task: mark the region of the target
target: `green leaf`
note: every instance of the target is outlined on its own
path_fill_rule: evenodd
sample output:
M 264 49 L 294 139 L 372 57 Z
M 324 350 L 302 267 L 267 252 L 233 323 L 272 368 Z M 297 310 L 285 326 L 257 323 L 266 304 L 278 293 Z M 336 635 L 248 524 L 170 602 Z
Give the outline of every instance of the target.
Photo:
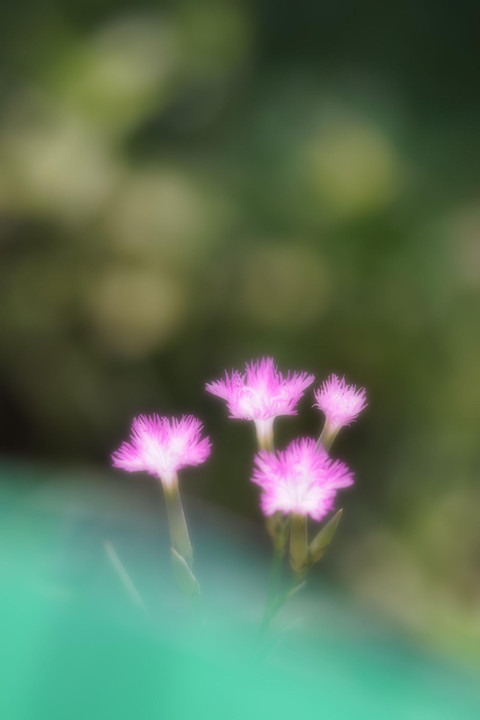
M 334 536 L 344 509 L 339 509 L 333 516 L 319 531 L 309 546 L 309 563 L 313 564 L 317 562 L 321 559 Z
M 201 595 L 199 584 L 197 580 L 184 557 L 177 552 L 174 547 L 171 547 L 171 554 L 173 570 L 177 583 L 184 594 L 190 597 L 197 597 Z
M 303 580 L 288 591 L 285 597 L 285 600 L 288 600 L 300 591 L 307 585 L 306 580 Z

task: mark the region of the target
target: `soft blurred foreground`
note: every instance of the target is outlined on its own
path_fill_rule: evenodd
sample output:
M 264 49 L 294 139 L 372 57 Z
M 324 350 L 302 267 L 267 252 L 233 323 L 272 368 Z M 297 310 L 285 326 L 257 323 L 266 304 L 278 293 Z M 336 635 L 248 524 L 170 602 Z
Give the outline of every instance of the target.
M 298 593 L 276 619 L 268 635 L 260 639 L 259 630 L 269 572 L 269 554 L 265 545 L 261 554 L 262 534 L 239 518 L 188 502 L 196 548 L 196 568 L 203 587 L 203 625 L 173 582 L 160 493 L 146 504 L 130 489 L 101 478 L 79 478 L 51 477 L 42 490 L 28 472 L 2 467 L 1 528 L 2 591 L 0 604 L 4 666 L 0 712 L 8 720 L 118 717 L 167 718 L 288 718 L 302 714 L 325 714 L 335 718 L 473 720 L 480 711 L 480 687 L 471 672 L 420 648 L 419 644 L 321 580 L 319 573 L 302 593 Z M 128 582 L 112 558 L 112 550 L 129 574 Z

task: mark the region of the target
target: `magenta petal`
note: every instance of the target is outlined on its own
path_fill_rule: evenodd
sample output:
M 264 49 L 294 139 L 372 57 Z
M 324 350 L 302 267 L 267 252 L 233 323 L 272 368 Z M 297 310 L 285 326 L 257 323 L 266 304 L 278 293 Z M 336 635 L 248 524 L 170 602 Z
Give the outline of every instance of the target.
M 268 420 L 283 415 L 296 415 L 296 407 L 305 390 L 314 382 L 314 376 L 304 372 L 290 372 L 284 376 L 275 365 L 273 358 L 266 357 L 246 364 L 244 373 L 233 371 L 229 374 L 225 372 L 225 378 L 214 381 L 206 385 L 206 390 L 226 401 L 231 418 L 250 420 Z
M 261 509 L 267 516 L 277 512 L 309 515 L 316 520 L 320 520 L 333 509 L 336 494 L 339 489 L 353 484 L 353 475 L 343 462 L 332 460 L 324 449 L 311 438 L 301 438 L 290 443 L 284 451 L 271 452 L 263 451 L 256 454 L 252 481 L 261 487 Z
M 141 415 L 133 419 L 129 441 L 122 444 L 112 455 L 112 464 L 129 472 L 144 471 L 164 480 L 171 478 L 180 468 L 201 464 L 207 459 L 211 451 L 211 444 L 209 438 L 201 436 L 203 428 L 201 421 L 191 415 L 178 418 L 171 418 L 155 415 Z

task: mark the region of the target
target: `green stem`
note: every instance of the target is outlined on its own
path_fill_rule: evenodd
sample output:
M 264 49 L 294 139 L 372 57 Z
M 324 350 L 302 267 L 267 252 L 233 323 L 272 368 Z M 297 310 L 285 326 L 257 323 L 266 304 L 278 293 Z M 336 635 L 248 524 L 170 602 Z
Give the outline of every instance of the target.
M 278 597 L 276 597 L 272 603 L 268 605 L 260 628 L 259 639 L 260 641 L 264 639 L 272 621 L 276 615 L 288 599 L 306 585 L 306 580 L 302 578 L 296 578 L 292 584 Z
M 168 483 L 163 483 L 163 485 L 171 543 L 171 552 L 172 568 L 175 579 L 181 592 L 190 599 L 194 611 L 200 623 L 203 624 L 203 619 L 201 605 L 201 593 L 199 583 L 192 570 L 193 564 L 193 553 L 178 485 L 178 479 L 175 474 Z
M 327 420 L 324 425 L 324 426 L 317 442 L 317 447 L 323 446 L 326 451 L 329 451 L 338 433 L 339 428 L 333 428 Z
M 290 565 L 297 577 L 301 577 L 307 569 L 308 559 L 307 519 L 305 515 L 292 514 L 291 520 L 290 541 Z
M 278 589 L 280 585 L 283 555 L 284 554 L 275 549 L 273 557 L 266 607 L 260 628 L 260 636 L 264 635 L 276 611 Z
M 193 552 L 186 522 L 178 484 L 178 479 L 176 474 L 168 484 L 163 484 L 171 542 L 172 546 L 185 561 L 191 569 L 193 562 Z

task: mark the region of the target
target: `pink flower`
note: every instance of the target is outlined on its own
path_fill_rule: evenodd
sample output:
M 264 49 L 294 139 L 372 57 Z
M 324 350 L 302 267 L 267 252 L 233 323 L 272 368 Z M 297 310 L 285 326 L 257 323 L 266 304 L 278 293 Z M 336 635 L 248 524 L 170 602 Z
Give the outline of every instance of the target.
M 230 375 L 226 372 L 225 378 L 214 381 L 206 385 L 206 391 L 225 400 L 231 417 L 237 419 L 252 420 L 256 423 L 259 440 L 267 440 L 272 432 L 274 418 L 283 415 L 295 415 L 297 405 L 304 392 L 314 381 L 314 376 L 304 372 L 288 372 L 285 377 L 275 365 L 272 357 L 246 363 L 245 372 L 232 371 Z
M 344 463 L 331 459 L 327 452 L 311 438 L 301 438 L 290 443 L 285 450 L 276 452 L 260 451 L 256 456 L 252 480 L 262 488 L 261 507 L 265 515 L 273 515 L 277 510 L 285 514 L 309 515 L 316 520 L 320 520 L 333 509 L 337 489 L 353 485 L 353 475 Z
M 354 385 L 350 385 L 346 384 L 345 377 L 340 378 L 333 373 L 314 393 L 316 401 L 315 405 L 324 412 L 329 428 L 332 433 L 336 433 L 340 428 L 351 423 L 367 405 L 366 392 L 365 388 L 358 388 Z
M 203 463 L 211 453 L 211 444 L 208 437 L 201 437 L 203 426 L 200 420 L 192 416 L 183 416 L 179 419 L 155 415 L 141 415 L 133 420 L 129 442 L 123 443 L 112 455 L 112 465 L 130 472 L 144 471 L 161 479 L 167 487 L 175 481 L 177 471 L 182 468 Z

